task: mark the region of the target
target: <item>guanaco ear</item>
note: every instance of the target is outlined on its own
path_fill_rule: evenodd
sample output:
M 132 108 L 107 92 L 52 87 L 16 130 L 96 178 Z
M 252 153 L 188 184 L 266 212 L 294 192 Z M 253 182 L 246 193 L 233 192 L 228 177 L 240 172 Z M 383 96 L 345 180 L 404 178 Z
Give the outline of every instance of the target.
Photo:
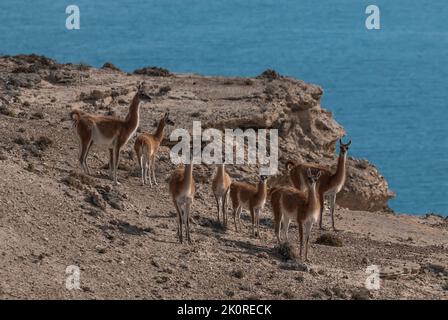
M 345 145 L 348 147 L 351 145 L 352 141 L 350 139 L 349 142 Z
M 322 175 L 322 171 L 320 170 L 319 169 L 316 175 L 316 177 L 318 180 L 321 176 Z
M 312 177 L 312 172 L 310 167 L 309 169 L 308 167 L 307 172 L 308 177 Z

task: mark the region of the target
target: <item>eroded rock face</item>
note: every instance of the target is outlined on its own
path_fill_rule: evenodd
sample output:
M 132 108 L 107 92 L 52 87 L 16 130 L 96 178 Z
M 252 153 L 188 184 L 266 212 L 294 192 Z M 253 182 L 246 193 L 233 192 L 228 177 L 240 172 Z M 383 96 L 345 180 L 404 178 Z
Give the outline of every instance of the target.
M 288 160 L 305 163 L 312 163 L 326 166 L 336 172 L 337 156 L 337 141 L 346 134 L 344 128 L 334 120 L 332 113 L 322 108 L 319 101 L 324 91 L 318 86 L 301 81 L 282 77 L 262 78 L 264 82 L 264 91 L 258 98 L 264 98 L 265 104 L 261 112 L 257 111 L 246 115 L 237 116 L 208 124 L 208 127 L 223 128 L 235 127 L 246 128 L 274 128 L 279 130 L 279 149 L 280 173 L 269 180 L 272 185 L 290 183 L 285 164 Z M 350 209 L 371 211 L 390 210 L 387 203 L 395 194 L 389 188 L 386 180 L 371 163 L 366 160 L 359 160 L 349 157 L 347 164 L 347 176 L 346 183 L 343 189 L 338 195 L 336 204 Z

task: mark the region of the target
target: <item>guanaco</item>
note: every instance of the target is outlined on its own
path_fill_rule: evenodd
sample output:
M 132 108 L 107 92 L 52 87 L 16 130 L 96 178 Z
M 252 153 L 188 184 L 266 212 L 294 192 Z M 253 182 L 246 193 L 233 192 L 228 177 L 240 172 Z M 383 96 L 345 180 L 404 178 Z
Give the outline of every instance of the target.
M 220 210 L 222 215 L 223 225 L 226 226 L 227 224 L 227 208 L 228 194 L 230 189 L 231 181 L 232 183 L 230 176 L 226 173 L 224 164 L 218 164 L 217 167 L 216 173 L 212 181 L 212 190 L 216 201 L 217 209 L 218 222 L 220 222 Z M 221 205 L 221 210 L 219 209 Z
M 274 217 L 274 227 L 277 240 L 281 245 L 281 229 L 284 236 L 284 240 L 288 242 L 288 231 L 291 220 L 295 220 L 298 224 L 299 228 L 300 248 L 300 258 L 302 258 L 303 242 L 303 238 L 305 235 L 305 260 L 308 261 L 308 243 L 312 227 L 319 217 L 321 204 L 316 186 L 321 176 L 321 170 L 313 170 L 308 167 L 306 180 L 309 187 L 307 192 L 303 192 L 293 187 L 277 187 L 270 190 L 271 201 Z
M 142 185 L 145 185 L 147 178 L 149 181 L 150 187 L 152 187 L 152 180 L 156 186 L 158 184 L 156 179 L 155 172 L 155 159 L 160 145 L 164 137 L 165 133 L 165 125 L 174 125 L 173 121 L 169 119 L 169 113 L 166 113 L 160 121 L 156 130 L 154 134 L 143 133 L 138 136 L 134 144 L 134 149 L 136 153 L 139 167 L 141 173 Z
M 238 233 L 238 224 L 241 228 L 241 223 L 240 218 L 242 209 L 249 210 L 252 218 L 252 235 L 255 237 L 259 236 L 259 217 L 264 207 L 267 197 L 267 176 L 261 175 L 258 185 L 255 185 L 243 182 L 232 182 L 230 188 L 230 193 L 233 209 L 233 214 L 235 229 Z M 257 229 L 257 233 L 255 233 L 255 225 Z
M 83 170 L 86 174 L 90 175 L 90 171 L 86 161 L 89 151 L 94 143 L 108 147 L 109 151 L 109 173 L 115 184 L 118 185 L 117 172 L 120 155 L 120 151 L 134 134 L 139 126 L 139 115 L 140 101 L 144 99 L 149 101 L 152 99 L 143 92 L 143 83 L 140 83 L 130 105 L 128 113 L 125 119 L 121 119 L 113 116 L 106 116 L 89 114 L 75 109 L 70 112 L 70 117 L 72 121 L 80 143 L 79 161 Z
M 177 232 L 180 243 L 183 243 L 183 225 L 185 225 L 185 232 L 188 243 L 191 244 L 190 229 L 189 225 L 190 217 L 190 212 L 196 190 L 195 183 L 193 176 L 193 165 L 191 161 L 183 167 L 176 169 L 171 176 L 169 183 L 169 191 L 172 197 L 177 214 L 178 228 Z
M 306 191 L 306 186 L 304 183 L 307 169 L 312 168 L 321 170 L 322 176 L 320 179 L 318 191 L 321 203 L 319 223 L 320 229 L 323 229 L 322 224 L 322 219 L 324 208 L 324 197 L 329 197 L 329 203 L 333 230 L 337 232 L 334 222 L 334 212 L 336 200 L 336 196 L 343 188 L 346 178 L 346 165 L 347 153 L 351 144 L 351 140 L 345 145 L 340 138 L 339 142 L 340 144 L 340 151 L 336 171 L 333 175 L 329 170 L 319 166 L 304 164 L 295 164 L 291 161 L 287 162 L 286 166 L 290 173 L 290 177 L 291 181 L 295 187 L 302 191 Z

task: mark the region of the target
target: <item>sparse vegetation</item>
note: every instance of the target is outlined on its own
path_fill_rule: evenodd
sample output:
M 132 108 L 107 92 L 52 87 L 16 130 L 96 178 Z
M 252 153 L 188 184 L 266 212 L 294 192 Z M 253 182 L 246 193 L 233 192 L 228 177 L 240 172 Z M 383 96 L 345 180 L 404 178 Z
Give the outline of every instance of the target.
M 324 233 L 317 238 L 316 243 L 316 244 L 327 245 L 325 246 L 341 247 L 343 246 L 343 242 L 342 239 L 341 239 L 335 235 L 330 233 Z
M 232 272 L 232 276 L 234 276 L 234 277 L 239 279 L 243 279 L 245 275 L 243 270 L 241 269 L 236 269 L 238 270 L 233 270 Z
M 16 113 L 14 111 L 7 107 L 2 105 L 0 105 L 0 114 L 11 117 L 16 117 Z
M 272 69 L 268 69 L 264 71 L 256 78 L 263 79 L 267 79 L 273 81 L 271 80 L 281 79 L 282 77 L 279 73 Z
M 172 76 L 172 75 L 169 70 L 164 68 L 152 66 L 148 67 L 146 67 L 134 70 L 134 74 L 145 75 L 155 77 L 165 77 Z
M 162 96 L 167 94 L 167 93 L 171 91 L 171 87 L 167 85 L 165 86 L 163 86 L 159 88 L 158 95 Z
M 34 144 L 39 150 L 44 151 L 48 149 L 53 143 L 53 141 L 49 138 L 45 136 L 40 136 L 36 141 L 35 139 Z
M 75 172 L 77 171 L 71 171 L 68 176 L 62 179 L 62 182 L 71 187 L 79 190 L 83 190 L 86 189 L 86 186 L 91 186 L 89 187 L 95 186 L 96 182 L 92 178 L 81 173 Z
M 283 260 L 287 261 L 290 260 L 294 260 L 298 258 L 298 254 L 296 250 L 292 245 L 291 243 L 287 242 L 281 244 L 276 247 L 277 252 L 279 253 Z

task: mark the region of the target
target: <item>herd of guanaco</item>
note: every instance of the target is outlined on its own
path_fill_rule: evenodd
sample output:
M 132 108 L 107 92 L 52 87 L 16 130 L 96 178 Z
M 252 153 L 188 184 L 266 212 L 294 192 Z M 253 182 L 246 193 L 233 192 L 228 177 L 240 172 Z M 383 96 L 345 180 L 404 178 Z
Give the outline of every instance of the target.
M 273 212 L 275 236 L 280 244 L 288 240 L 288 231 L 291 220 L 298 224 L 300 244 L 300 257 L 302 257 L 303 243 L 305 239 L 305 260 L 308 260 L 308 243 L 312 227 L 319 219 L 319 225 L 322 230 L 322 219 L 324 208 L 324 199 L 328 196 L 332 222 L 332 226 L 335 231 L 334 212 L 337 193 L 341 191 L 346 179 L 346 164 L 347 154 L 351 141 L 345 144 L 340 140 L 340 151 L 335 174 L 325 167 L 309 164 L 287 162 L 286 166 L 293 186 L 276 186 L 268 188 L 267 183 L 268 177 L 261 175 L 257 184 L 237 181 L 232 181 L 223 164 L 216 165 L 216 172 L 211 184 L 211 189 L 216 201 L 218 222 L 227 227 L 227 204 L 229 197 L 232 203 L 235 231 L 241 228 L 240 216 L 243 209 L 250 213 L 252 224 L 252 236 L 259 237 L 259 219 L 266 203 L 270 199 Z M 130 105 L 128 113 L 125 119 L 112 116 L 92 115 L 76 109 L 69 114 L 79 140 L 79 162 L 85 174 L 91 175 L 86 159 L 93 143 L 107 147 L 109 151 L 109 169 L 111 178 L 118 186 L 117 172 L 121 150 L 137 131 L 139 124 L 140 102 L 144 100 L 151 101 L 150 97 L 144 93 L 143 84 L 140 83 Z M 187 242 L 191 244 L 190 227 L 190 214 L 196 190 L 193 174 L 193 165 L 192 161 L 176 169 L 169 178 L 169 190 L 177 215 L 177 235 L 181 244 L 184 240 L 184 228 Z M 148 182 L 150 186 L 157 185 L 155 173 L 155 160 L 161 143 L 164 137 L 166 125 L 174 125 L 167 112 L 160 121 L 154 134 L 144 133 L 137 136 L 134 146 L 143 186 Z

